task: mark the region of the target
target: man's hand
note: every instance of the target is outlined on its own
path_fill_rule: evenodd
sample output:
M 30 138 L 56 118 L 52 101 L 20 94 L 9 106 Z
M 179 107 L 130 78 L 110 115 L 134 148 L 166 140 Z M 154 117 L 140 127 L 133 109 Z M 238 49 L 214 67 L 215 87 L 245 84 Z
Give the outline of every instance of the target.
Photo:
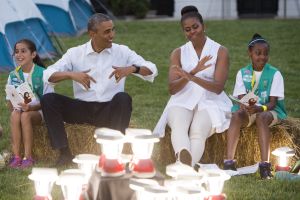
M 127 67 L 121 67 L 113 66 L 111 67 L 115 70 L 110 74 L 109 78 L 112 78 L 110 77 L 115 76 L 116 81 L 117 83 L 124 77 L 126 77 L 135 71 L 135 67 L 131 66 Z
M 206 56 L 201 59 L 198 63 L 196 67 L 190 72 L 193 76 L 194 75 L 199 72 L 211 66 L 212 64 L 205 65 L 206 63 L 207 62 L 212 59 L 212 56 L 210 55 L 208 56 Z
M 95 83 L 96 83 L 96 80 L 88 74 L 86 73 L 90 72 L 90 69 L 82 72 L 73 72 L 71 76 L 71 79 L 83 85 L 86 90 L 87 90 L 91 87 L 90 86 L 91 81 Z

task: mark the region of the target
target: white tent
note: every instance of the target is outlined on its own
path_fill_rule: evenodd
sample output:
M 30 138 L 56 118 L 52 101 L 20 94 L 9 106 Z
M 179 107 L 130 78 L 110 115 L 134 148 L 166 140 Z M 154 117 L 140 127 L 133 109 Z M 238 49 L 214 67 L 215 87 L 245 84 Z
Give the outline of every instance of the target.
M 26 38 L 32 40 L 36 44 L 38 53 L 41 58 L 51 58 L 55 56 L 57 52 L 53 45 L 51 40 L 47 33 L 46 28 L 46 22 L 40 12 L 32 1 L 33 0 L 2 0 L 0 8 L 0 52 L 0 71 L 5 71 L 10 70 L 15 66 L 14 62 L 12 58 L 13 50 L 14 45 L 18 40 Z

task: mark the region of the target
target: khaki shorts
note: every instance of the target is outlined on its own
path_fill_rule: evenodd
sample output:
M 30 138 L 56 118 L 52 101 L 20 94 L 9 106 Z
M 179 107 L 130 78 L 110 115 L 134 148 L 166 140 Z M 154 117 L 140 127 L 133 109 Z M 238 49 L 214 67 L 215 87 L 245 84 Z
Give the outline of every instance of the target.
M 269 126 L 270 127 L 278 123 L 279 121 L 277 115 L 277 113 L 275 111 L 272 110 L 267 112 L 270 112 L 273 116 L 273 120 Z M 249 127 L 255 122 L 256 118 L 256 114 L 253 114 L 249 116 L 249 122 L 247 126 L 248 127 Z

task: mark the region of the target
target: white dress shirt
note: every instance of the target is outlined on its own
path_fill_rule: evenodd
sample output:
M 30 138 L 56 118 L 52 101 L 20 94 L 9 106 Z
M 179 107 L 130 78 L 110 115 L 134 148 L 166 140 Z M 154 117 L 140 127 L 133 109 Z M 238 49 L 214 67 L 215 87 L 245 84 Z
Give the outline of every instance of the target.
M 156 65 L 151 62 L 147 61 L 126 46 L 113 43 L 111 48 L 107 48 L 98 53 L 93 50 L 90 39 L 90 41 L 82 45 L 69 49 L 63 56 L 63 57 L 54 64 L 48 67 L 44 72 L 44 81 L 49 83 L 49 79 L 52 74 L 56 72 L 62 72 L 66 71 L 81 72 L 89 70 L 88 74 L 96 80 L 97 83 L 91 82 L 90 87 L 87 91 L 80 83 L 73 81 L 74 97 L 81 100 L 90 102 L 94 101 L 101 102 L 106 102 L 111 100 L 116 93 L 124 91 L 125 81 L 126 78 L 122 78 L 117 84 L 114 76 L 109 79 L 110 74 L 115 70 L 111 66 L 122 67 L 126 67 L 134 65 L 142 67 L 143 66 L 148 68 L 153 74 L 146 76 L 142 76 L 139 74 L 133 74 L 145 80 L 152 82 L 158 73 Z

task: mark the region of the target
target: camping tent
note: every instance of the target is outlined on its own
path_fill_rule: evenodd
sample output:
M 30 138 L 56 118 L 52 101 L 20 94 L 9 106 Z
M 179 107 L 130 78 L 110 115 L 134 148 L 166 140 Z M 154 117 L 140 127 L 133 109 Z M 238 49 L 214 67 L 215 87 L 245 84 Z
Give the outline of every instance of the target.
M 56 35 L 74 35 L 82 33 L 86 31 L 87 23 L 89 18 L 93 13 L 91 5 L 85 0 L 33 0 L 45 18 Z
M 6 71 L 12 69 L 14 66 L 14 62 L 12 58 L 13 47 L 18 40 L 25 38 L 32 40 L 36 44 L 38 53 L 41 58 L 51 58 L 55 56 L 57 52 L 53 45 L 51 40 L 47 33 L 46 28 L 46 23 L 40 12 L 32 1 L 33 0 L 2 0 L 0 8 L 0 52 L 0 71 Z

